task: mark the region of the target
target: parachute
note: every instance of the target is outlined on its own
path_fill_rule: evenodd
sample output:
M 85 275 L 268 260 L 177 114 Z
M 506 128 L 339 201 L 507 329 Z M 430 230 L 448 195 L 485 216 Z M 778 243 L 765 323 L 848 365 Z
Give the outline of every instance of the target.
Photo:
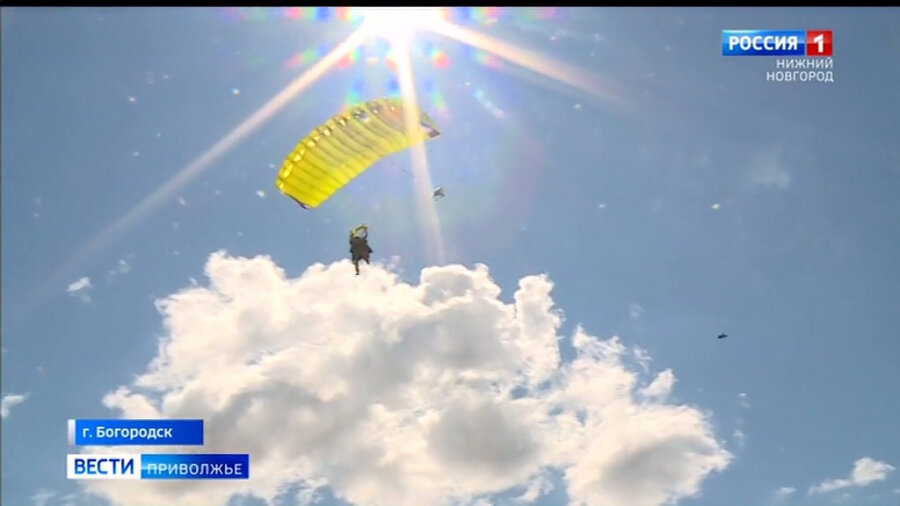
M 381 98 L 348 108 L 317 127 L 299 143 L 284 161 L 275 183 L 277 188 L 306 209 L 316 208 L 360 174 L 384 157 L 440 136 L 441 132 L 430 116 L 420 110 L 418 128 L 408 131 L 404 123 L 404 104 L 400 98 Z

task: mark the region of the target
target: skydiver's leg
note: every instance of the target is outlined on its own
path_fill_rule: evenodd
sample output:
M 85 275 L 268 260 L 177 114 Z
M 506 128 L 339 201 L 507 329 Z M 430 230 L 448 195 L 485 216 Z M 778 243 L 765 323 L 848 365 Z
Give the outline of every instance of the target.
M 351 260 L 354 266 L 357 276 L 359 273 L 359 262 L 361 258 L 358 254 L 354 253 L 352 253 L 351 258 Z

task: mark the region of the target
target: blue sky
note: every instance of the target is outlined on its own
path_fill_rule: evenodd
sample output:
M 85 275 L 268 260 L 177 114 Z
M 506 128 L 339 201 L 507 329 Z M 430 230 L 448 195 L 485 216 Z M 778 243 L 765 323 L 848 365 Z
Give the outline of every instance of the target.
M 509 306 L 522 278 L 543 273 L 552 283 L 551 302 L 566 315 L 557 331 L 564 365 L 583 356 L 575 344 L 578 326 L 599 343 L 618 335 L 629 357 L 652 356 L 645 371 L 637 359 L 621 365 L 643 387 L 654 383 L 663 394 L 626 397 L 637 406 L 685 407 L 710 425 L 676 429 L 666 417 L 641 437 L 652 439 L 669 430 L 707 445 L 700 464 L 675 452 L 670 473 L 605 465 L 598 446 L 544 445 L 537 464 L 555 487 L 536 504 L 569 504 L 561 462 L 573 457 L 587 474 L 638 473 L 647 482 L 634 487 L 588 484 L 583 495 L 620 505 L 657 486 L 690 505 L 850 504 L 897 505 L 900 498 L 897 396 L 900 311 L 900 143 L 895 129 L 900 110 L 900 12 L 895 9 L 610 9 L 502 12 L 454 19 L 456 23 L 593 74 L 614 94 L 592 94 L 434 34 L 416 35 L 412 55 L 419 102 L 443 126 L 444 136 L 426 145 L 431 178 L 448 196 L 435 204 L 447 255 L 432 278 L 420 280 L 421 269 L 435 265 L 424 237 L 406 155 L 376 165 L 316 211 L 302 211 L 273 187 L 277 169 L 297 140 L 353 98 L 379 98 L 395 88 L 384 42 L 370 44 L 316 82 L 200 173 L 83 255 L 79 252 L 269 100 L 355 29 L 342 19 L 315 21 L 274 9 L 2 9 L 2 392 L 4 396 L 2 503 L 54 505 L 106 504 L 64 479 L 66 418 L 121 416 L 103 405 L 104 396 L 120 388 L 136 393 L 138 377 L 177 397 L 178 389 L 160 378 L 177 370 L 151 367 L 163 338 L 173 361 L 207 374 L 265 335 L 265 325 L 229 335 L 236 301 L 210 309 L 188 296 L 171 300 L 167 319 L 154 303 L 187 289 L 289 292 L 292 278 L 306 288 L 303 309 L 278 297 L 251 303 L 250 325 L 284 310 L 300 323 L 305 310 L 337 343 L 361 338 L 414 297 L 397 288 L 395 309 L 380 308 L 377 294 L 350 313 L 335 310 L 353 297 L 408 283 L 450 290 L 462 279 Z M 773 59 L 721 56 L 721 29 L 834 29 L 834 83 L 766 83 Z M 378 264 L 356 279 L 346 262 L 346 230 L 367 221 Z M 330 462 L 309 464 L 307 478 L 325 480 L 326 505 L 336 496 L 375 497 L 377 492 L 325 472 L 341 452 L 332 446 Z M 139 504 L 144 491 L 97 487 L 122 504 Z M 495 482 L 520 485 L 534 478 L 524 471 L 503 471 Z M 144 394 L 108 402 L 134 415 Z M 472 340 L 473 328 L 455 328 L 449 318 L 449 342 Z M 481 262 L 503 292 L 497 297 L 474 268 Z M 585 441 L 613 441 L 605 429 L 585 429 Z M 537 345 L 522 356 L 539 363 L 553 352 Z M 473 496 L 506 505 L 515 491 Z M 490 485 L 460 474 L 469 491 L 493 490 Z M 178 498 L 178 504 L 204 503 L 203 489 Z M 540 297 L 541 287 L 525 282 L 521 297 Z M 217 378 L 189 386 L 210 396 Z M 296 358 L 297 375 L 316 368 Z M 199 360 L 190 343 L 206 343 Z M 588 367 L 601 377 L 607 361 Z M 661 504 L 648 493 L 640 504 Z M 353 332 L 332 321 L 347 319 Z

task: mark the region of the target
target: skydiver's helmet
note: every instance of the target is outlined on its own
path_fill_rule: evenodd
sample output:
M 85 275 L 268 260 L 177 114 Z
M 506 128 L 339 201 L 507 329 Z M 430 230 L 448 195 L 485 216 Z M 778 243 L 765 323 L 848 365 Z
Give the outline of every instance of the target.
M 361 226 L 351 231 L 351 237 L 354 239 L 365 240 L 365 235 L 366 237 L 369 228 L 365 226 Z

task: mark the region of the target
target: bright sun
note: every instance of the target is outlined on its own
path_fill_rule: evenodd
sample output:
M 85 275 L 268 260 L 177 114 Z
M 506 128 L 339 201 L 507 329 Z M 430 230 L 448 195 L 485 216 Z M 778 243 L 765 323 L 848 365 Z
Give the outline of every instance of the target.
M 362 28 L 372 37 L 383 38 L 397 45 L 404 45 L 408 43 L 416 32 L 424 29 L 426 30 L 443 20 L 442 10 L 438 8 L 416 7 L 384 7 L 382 8 L 360 8 L 359 12 L 363 20 Z

